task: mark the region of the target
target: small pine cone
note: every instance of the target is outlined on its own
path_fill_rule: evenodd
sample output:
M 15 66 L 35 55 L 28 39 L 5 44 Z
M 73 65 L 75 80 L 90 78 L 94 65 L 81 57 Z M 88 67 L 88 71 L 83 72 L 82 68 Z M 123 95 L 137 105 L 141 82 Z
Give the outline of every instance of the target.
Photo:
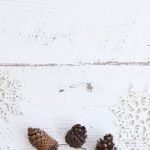
M 77 124 L 75 125 L 71 128 L 72 129 L 68 131 L 65 137 L 66 143 L 67 143 L 72 147 L 79 148 L 86 142 L 87 134 L 86 135 L 87 131 L 85 127 L 80 125 L 81 124 Z
M 97 143 L 96 148 L 95 150 L 116 150 L 115 146 L 114 148 L 113 136 L 110 134 L 106 134 L 104 137 L 104 139 L 100 139 Z
M 38 128 L 28 128 L 28 136 L 29 140 L 33 147 L 34 146 L 36 148 L 38 149 L 36 150 L 57 150 L 58 148 L 58 142 L 47 134 L 46 132 Z

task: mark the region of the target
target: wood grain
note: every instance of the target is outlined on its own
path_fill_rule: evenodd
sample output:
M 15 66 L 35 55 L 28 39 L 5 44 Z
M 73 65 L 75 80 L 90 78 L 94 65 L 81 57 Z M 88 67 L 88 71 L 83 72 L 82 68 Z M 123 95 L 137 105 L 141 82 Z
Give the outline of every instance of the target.
M 57 63 L 62 64 L 71 63 L 86 62 L 91 63 L 99 61 L 119 61 L 128 62 L 149 61 L 150 51 L 150 33 L 149 29 L 150 23 L 148 18 L 150 18 L 149 5 L 149 0 L 139 0 L 138 2 L 135 0 L 113 0 L 113 4 L 111 0 L 100 1 L 98 0 L 86 0 L 81 1 L 65 0 L 60 1 L 56 0 L 21 0 L 23 1 L 15 0 L 0 0 L 0 7 L 0 63 Z
M 110 110 L 110 106 L 117 104 L 120 100 L 120 96 L 126 96 L 130 88 L 134 88 L 140 91 L 147 92 L 150 96 L 150 68 L 149 70 L 150 62 L 150 23 L 149 19 L 150 17 L 149 0 L 92 0 L 0 0 L 0 70 L 6 70 L 12 74 L 12 76 L 23 81 L 22 98 L 20 103 L 23 114 L 17 116 L 13 116 L 10 122 L 6 123 L 0 119 L 0 150 L 33 150 L 27 139 L 27 129 L 29 126 L 43 128 L 61 144 L 65 144 L 64 137 L 66 132 L 73 124 L 80 123 L 86 126 L 88 130 L 88 136 L 87 143 L 83 146 L 89 150 L 94 149 L 97 140 L 107 132 L 111 132 L 117 140 L 118 136 L 118 128 L 115 123 L 116 118 Z M 71 150 L 69 146 L 63 145 L 58 149 L 67 150 Z
M 129 66 L 121 66 L 123 67 L 115 66 L 74 66 L 76 67 L 68 66 L 63 66 L 61 67 L 13 67 L 8 67 L 7 70 L 16 78 L 25 81 L 22 90 L 22 99 L 21 106 L 23 114 L 19 116 L 13 116 L 11 121 L 8 123 L 3 123 L 1 120 L 0 137 L 0 141 L 4 144 L 1 144 L 0 148 L 4 150 L 23 150 L 27 149 L 29 150 L 33 149 L 30 145 L 27 139 L 27 128 L 30 126 L 35 127 L 39 127 L 46 130 L 50 135 L 57 139 L 59 143 L 64 144 L 64 137 L 67 130 L 70 129 L 73 124 L 80 123 L 86 126 L 88 130 L 88 137 L 87 144 L 83 146 L 89 149 L 93 149 L 98 138 L 108 132 L 114 133 L 116 140 L 118 137 L 118 129 L 115 123 L 115 117 L 109 108 L 120 101 L 120 96 L 126 96 L 129 88 L 133 87 L 141 91 L 147 90 L 149 94 L 150 79 L 149 81 L 150 70 L 149 67 Z M 67 146 L 62 146 L 61 149 L 67 149 Z M 0 68 L 5 70 L 6 70 L 5 66 Z M 9 149 L 6 145 L 9 145 Z

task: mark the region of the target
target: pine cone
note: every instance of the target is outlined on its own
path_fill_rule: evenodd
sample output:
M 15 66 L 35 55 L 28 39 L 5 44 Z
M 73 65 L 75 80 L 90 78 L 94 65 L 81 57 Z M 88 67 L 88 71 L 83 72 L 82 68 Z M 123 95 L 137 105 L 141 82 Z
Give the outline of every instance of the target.
M 65 137 L 66 143 L 67 143 L 72 147 L 79 148 L 86 142 L 87 134 L 86 135 L 87 131 L 85 127 L 80 125 L 81 124 L 77 124 L 73 126 L 71 130 L 68 131 Z
M 116 148 L 114 146 L 113 140 L 113 136 L 110 134 L 106 134 L 104 137 L 104 139 L 100 139 L 97 143 L 96 148 L 95 150 L 116 150 Z
M 36 150 L 57 150 L 58 148 L 58 142 L 47 134 L 46 132 L 38 128 L 28 128 L 28 136 L 29 140 L 33 147 L 34 146 L 36 148 L 38 149 Z

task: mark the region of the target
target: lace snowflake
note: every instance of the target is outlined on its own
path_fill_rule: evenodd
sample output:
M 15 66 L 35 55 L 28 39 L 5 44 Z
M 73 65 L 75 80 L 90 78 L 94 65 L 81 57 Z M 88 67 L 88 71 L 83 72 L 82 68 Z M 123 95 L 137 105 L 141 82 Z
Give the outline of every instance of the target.
M 20 99 L 20 94 L 21 82 L 11 77 L 9 73 L 8 72 L 4 72 L 0 70 L 0 118 L 6 121 L 9 121 L 10 116 L 13 114 L 19 114 L 20 112 L 20 107 L 19 103 Z
M 113 111 L 117 118 L 117 121 L 119 128 L 118 148 L 121 150 L 123 149 L 130 150 L 150 150 L 150 96 L 145 95 L 144 93 L 140 93 L 135 91 L 132 89 L 130 90 L 129 91 L 129 95 L 121 100 L 120 103 L 112 107 L 112 111 Z

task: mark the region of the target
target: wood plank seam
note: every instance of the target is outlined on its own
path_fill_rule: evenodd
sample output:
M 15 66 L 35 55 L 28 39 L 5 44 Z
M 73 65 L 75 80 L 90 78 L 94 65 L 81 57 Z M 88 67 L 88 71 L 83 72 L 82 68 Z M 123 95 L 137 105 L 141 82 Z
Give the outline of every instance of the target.
M 91 62 L 93 63 L 88 62 L 82 63 L 84 62 L 72 63 L 61 64 L 59 63 L 0 63 L 0 67 L 54 67 L 69 66 L 88 66 L 86 65 L 91 66 L 150 66 L 150 61 L 135 61 L 137 62 L 133 61 L 134 62 L 130 61 L 121 61 L 123 62 L 115 61 L 108 61 L 102 62 L 99 61 L 95 62 Z

